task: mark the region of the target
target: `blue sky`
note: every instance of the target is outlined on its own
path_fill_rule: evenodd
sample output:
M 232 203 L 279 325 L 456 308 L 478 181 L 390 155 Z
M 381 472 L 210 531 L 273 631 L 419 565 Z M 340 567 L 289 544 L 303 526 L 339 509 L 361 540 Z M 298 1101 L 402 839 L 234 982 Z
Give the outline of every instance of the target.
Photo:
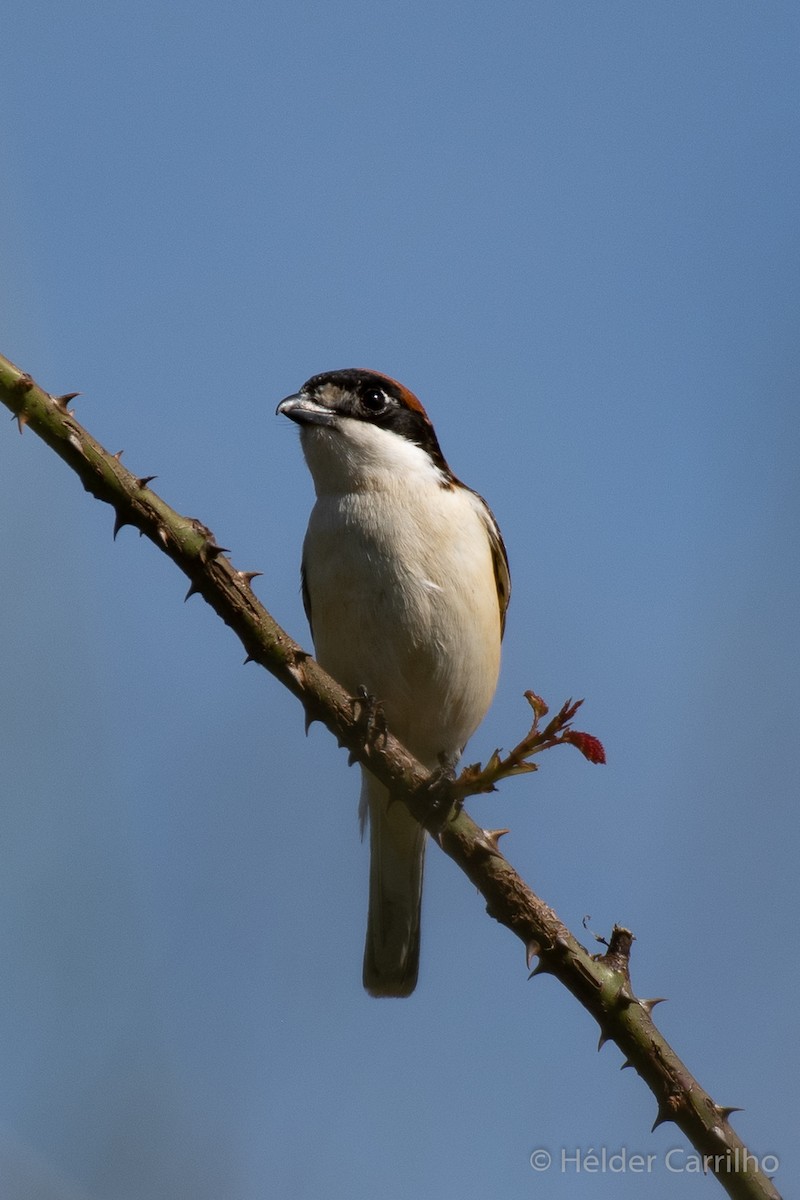
M 608 767 L 591 767 L 568 749 L 548 754 L 538 773 L 470 806 L 485 825 L 511 827 L 506 854 L 571 927 L 634 929 L 633 980 L 639 994 L 669 996 L 656 1015 L 667 1036 L 718 1102 L 745 1106 L 733 1121 L 754 1152 L 778 1156 L 780 1190 L 798 1182 L 796 994 L 798 618 L 798 9 L 790 3 L 494 3 L 52 3 L 12 0 L 3 14 L 2 350 L 53 392 L 81 390 L 77 416 L 178 509 L 207 521 L 240 568 L 263 570 L 255 590 L 292 634 L 309 643 L 298 590 L 299 551 L 312 496 L 293 427 L 273 415 L 276 403 L 316 371 L 366 365 L 400 378 L 424 400 L 454 470 L 489 499 L 507 540 L 514 584 L 499 696 L 468 752 L 470 761 L 517 740 L 526 723 L 525 687 L 551 700 L 586 696 L 580 724 L 606 742 Z M 661 1197 L 723 1194 L 666 1152 L 685 1143 L 669 1125 L 650 1133 L 655 1101 L 610 1045 L 597 1055 L 595 1024 L 553 980 L 527 982 L 521 946 L 487 918 L 470 884 L 433 848 L 428 855 L 420 986 L 408 1002 L 370 1001 L 359 986 L 368 858 L 356 829 L 357 776 L 320 727 L 304 738 L 300 708 L 244 654 L 169 562 L 127 528 L 111 543 L 112 518 L 40 442 L 9 427 L 0 439 L 0 520 L 3 534 L 0 857 L 0 1161 L 4 1200 L 221 1200 L 285 1197 Z M 658 1155 L 650 1174 L 560 1171 L 558 1157 L 601 1148 Z M 528 1162 L 537 1147 L 553 1154 L 553 1168 L 537 1175 Z

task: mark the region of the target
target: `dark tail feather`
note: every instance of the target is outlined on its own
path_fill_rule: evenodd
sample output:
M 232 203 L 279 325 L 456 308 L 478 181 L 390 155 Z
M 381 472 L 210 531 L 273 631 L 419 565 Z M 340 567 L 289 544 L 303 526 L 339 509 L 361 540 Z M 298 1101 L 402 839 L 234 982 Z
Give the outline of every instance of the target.
M 363 969 L 363 985 L 371 995 L 378 997 L 404 997 L 412 994 L 417 982 L 420 946 L 420 918 L 425 842 L 425 833 L 400 802 L 388 803 L 388 792 L 373 777 L 365 773 L 362 800 L 368 803 L 369 810 L 371 855 L 368 922 Z

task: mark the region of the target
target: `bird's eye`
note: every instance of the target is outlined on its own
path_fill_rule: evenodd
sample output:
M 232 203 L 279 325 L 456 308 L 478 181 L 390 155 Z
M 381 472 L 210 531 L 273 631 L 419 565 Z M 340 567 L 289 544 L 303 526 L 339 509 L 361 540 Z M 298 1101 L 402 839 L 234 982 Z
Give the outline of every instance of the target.
M 377 414 L 383 411 L 387 404 L 387 397 L 383 390 L 379 388 L 370 388 L 363 393 L 361 399 L 363 407 L 369 414 Z

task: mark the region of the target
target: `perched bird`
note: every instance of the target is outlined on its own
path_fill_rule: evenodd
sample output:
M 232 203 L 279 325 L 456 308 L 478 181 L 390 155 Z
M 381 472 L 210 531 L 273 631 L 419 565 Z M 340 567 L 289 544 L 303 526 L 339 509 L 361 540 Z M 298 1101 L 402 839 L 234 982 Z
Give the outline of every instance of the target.
M 319 663 L 354 697 L 364 689 L 382 705 L 388 727 L 427 769 L 452 768 L 490 705 L 498 679 L 501 640 L 510 590 L 507 556 L 498 527 L 486 502 L 454 476 L 443 456 L 433 427 L 419 400 L 396 380 L 369 370 L 345 369 L 315 375 L 276 409 L 300 426 L 301 446 L 317 492 L 302 550 L 303 597 Z M 368 771 L 362 770 L 361 821 L 369 820 L 371 853 L 368 924 L 363 969 L 364 988 L 373 996 L 408 996 L 415 988 L 418 972 L 425 832 L 400 802 L 390 804 L 387 789 Z

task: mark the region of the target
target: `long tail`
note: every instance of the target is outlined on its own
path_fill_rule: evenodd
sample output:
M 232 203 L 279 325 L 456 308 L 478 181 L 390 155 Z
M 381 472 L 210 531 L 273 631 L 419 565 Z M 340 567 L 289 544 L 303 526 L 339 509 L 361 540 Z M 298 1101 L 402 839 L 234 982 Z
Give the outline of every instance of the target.
M 363 967 L 363 983 L 369 994 L 378 997 L 404 997 L 412 994 L 417 982 L 420 945 L 420 919 L 425 841 L 425 833 L 400 802 L 389 804 L 388 791 L 372 776 L 364 771 L 361 800 L 362 819 L 369 814 L 371 851 L 368 922 Z

